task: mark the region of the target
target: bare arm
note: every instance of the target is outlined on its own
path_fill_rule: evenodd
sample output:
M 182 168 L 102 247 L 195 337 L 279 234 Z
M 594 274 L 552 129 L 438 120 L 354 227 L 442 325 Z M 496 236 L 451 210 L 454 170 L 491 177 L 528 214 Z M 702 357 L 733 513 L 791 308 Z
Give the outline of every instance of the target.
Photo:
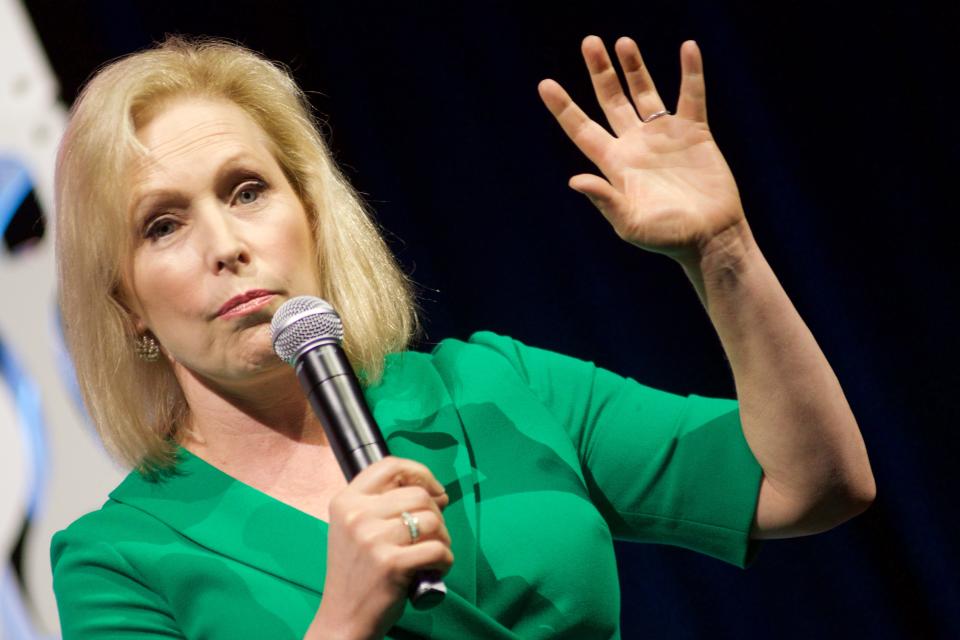
M 581 46 L 597 97 L 614 135 L 586 116 L 556 81 L 544 80 L 539 87 L 541 98 L 574 143 L 597 165 L 603 175 L 581 174 L 570 179 L 570 187 L 588 197 L 627 243 L 668 256 L 680 264 L 694 285 L 719 336 L 731 364 L 740 403 L 744 435 L 764 474 L 752 536 L 758 538 L 801 536 L 827 530 L 863 511 L 874 499 L 876 488 L 860 431 L 832 369 L 756 245 L 745 218 L 735 181 L 711 134 L 707 121 L 702 59 L 696 43 L 688 41 L 681 48 L 682 80 L 676 115 L 667 112 L 635 43 L 627 37 L 618 40 L 615 48 L 629 88 L 626 94 L 601 40 L 589 35 Z
M 876 489 L 864 441 L 838 381 L 821 349 L 797 312 L 744 224 L 715 239 L 701 260 L 683 265 L 714 325 L 733 370 L 745 438 L 764 472 L 752 538 L 777 538 L 801 536 L 825 531 L 864 511 L 874 499 Z

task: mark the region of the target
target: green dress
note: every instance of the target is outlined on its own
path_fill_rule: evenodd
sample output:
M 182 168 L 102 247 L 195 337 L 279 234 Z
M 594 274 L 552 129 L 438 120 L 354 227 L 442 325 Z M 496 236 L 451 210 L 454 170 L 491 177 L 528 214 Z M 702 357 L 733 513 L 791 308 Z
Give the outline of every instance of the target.
M 446 487 L 451 501 L 444 513 L 456 562 L 446 578 L 448 597 L 436 608 L 419 612 L 408 605 L 389 638 L 505 639 L 510 638 L 619 638 L 619 590 L 613 538 L 682 546 L 745 568 L 759 546 L 749 538 L 762 473 L 741 432 L 736 401 L 667 394 L 575 359 L 531 347 L 485 331 L 465 341 L 445 340 L 430 353 L 406 352 L 389 356 L 383 380 L 365 394 L 393 454 L 422 461 Z M 173 471 L 151 481 L 132 471 L 99 510 L 83 516 L 53 537 L 51 556 L 63 638 L 158 637 L 222 639 L 301 638 L 319 606 L 324 586 L 327 524 L 254 489 L 183 449 Z

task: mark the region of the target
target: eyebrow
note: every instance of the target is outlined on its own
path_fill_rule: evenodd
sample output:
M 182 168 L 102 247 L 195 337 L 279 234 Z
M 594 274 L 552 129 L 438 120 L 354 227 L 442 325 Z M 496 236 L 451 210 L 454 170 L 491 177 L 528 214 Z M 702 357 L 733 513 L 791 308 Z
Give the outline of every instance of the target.
M 131 213 L 138 214 L 144 206 L 144 203 L 152 201 L 160 203 L 176 201 L 183 198 L 182 192 L 175 189 L 160 188 L 162 189 L 152 189 L 136 195 L 130 208 Z M 214 177 L 215 184 L 219 184 L 223 179 L 238 169 L 242 165 L 250 163 L 258 163 L 262 162 L 248 151 L 241 151 L 229 157 L 220 164 Z

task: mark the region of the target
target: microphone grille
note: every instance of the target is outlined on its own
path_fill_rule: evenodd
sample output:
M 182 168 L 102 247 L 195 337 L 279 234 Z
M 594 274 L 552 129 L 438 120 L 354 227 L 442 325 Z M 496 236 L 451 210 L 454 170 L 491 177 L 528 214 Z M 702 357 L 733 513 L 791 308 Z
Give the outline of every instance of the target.
M 342 321 L 332 306 L 323 299 L 312 296 L 299 296 L 287 300 L 275 313 L 271 322 L 271 330 L 274 349 L 279 358 L 293 365 L 298 355 L 309 348 L 322 343 L 340 343 L 343 338 Z

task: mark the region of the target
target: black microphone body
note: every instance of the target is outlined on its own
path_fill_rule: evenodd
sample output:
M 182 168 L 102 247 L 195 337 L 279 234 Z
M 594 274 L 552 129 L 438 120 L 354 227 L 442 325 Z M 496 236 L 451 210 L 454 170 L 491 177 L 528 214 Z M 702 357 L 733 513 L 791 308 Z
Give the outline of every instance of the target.
M 341 346 L 342 326 L 336 313 L 330 305 L 318 298 L 302 296 L 286 301 L 275 314 L 272 326 L 274 347 L 279 357 L 294 366 L 298 378 L 311 406 L 321 423 L 338 462 L 348 482 L 365 468 L 389 455 L 387 445 L 368 407 L 356 376 Z M 418 571 L 410 587 L 409 598 L 415 608 L 424 609 L 437 605 L 445 597 L 446 589 L 439 571 Z
M 355 375 L 341 347 L 335 344 L 323 344 L 310 349 L 297 358 L 295 367 L 298 378 L 316 415 L 320 419 L 337 460 L 349 483 L 363 469 L 390 454 L 379 428 L 369 410 Z

